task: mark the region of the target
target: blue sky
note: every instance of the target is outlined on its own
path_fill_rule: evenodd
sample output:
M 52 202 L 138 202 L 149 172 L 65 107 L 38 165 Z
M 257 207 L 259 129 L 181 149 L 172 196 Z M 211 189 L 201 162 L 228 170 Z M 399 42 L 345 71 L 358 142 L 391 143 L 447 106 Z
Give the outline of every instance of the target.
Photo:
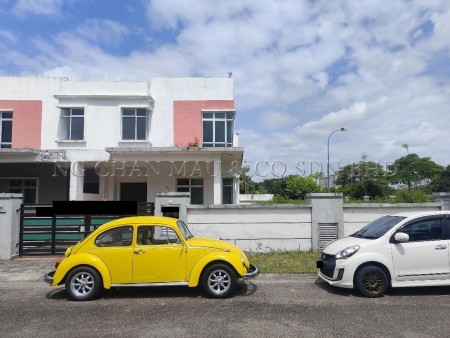
M 447 142 L 450 120 L 450 2 L 442 0 L 363 0 L 331 1 L 283 0 L 273 1 L 231 0 L 223 1 L 201 0 L 120 0 L 112 1 L 90 0 L 0 0 L 0 75 L 29 75 L 66 76 L 73 80 L 101 80 L 105 79 L 146 80 L 153 76 L 189 76 L 226 77 L 231 70 L 235 81 L 235 94 L 237 113 L 237 127 L 247 163 L 253 168 L 258 161 L 284 162 L 288 173 L 298 173 L 296 161 L 325 163 L 327 156 L 327 138 L 332 131 L 345 127 L 348 131 L 335 133 L 331 139 L 330 159 L 343 165 L 360 159 L 363 153 L 372 161 L 391 161 L 407 153 L 402 144 L 409 144 L 409 151 L 428 156 L 441 165 L 450 164 Z

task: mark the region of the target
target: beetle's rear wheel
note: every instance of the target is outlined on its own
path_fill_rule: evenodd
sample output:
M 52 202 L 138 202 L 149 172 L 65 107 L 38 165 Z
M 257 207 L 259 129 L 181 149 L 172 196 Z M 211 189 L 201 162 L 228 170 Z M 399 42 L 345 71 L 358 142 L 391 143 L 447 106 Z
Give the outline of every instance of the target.
M 233 269 L 224 264 L 214 264 L 206 269 L 203 274 L 202 281 L 202 285 L 207 294 L 212 297 L 217 298 L 225 298 L 230 296 L 233 292 L 236 286 L 237 280 L 236 275 Z
M 97 271 L 89 267 L 78 267 L 71 271 L 66 280 L 65 289 L 69 297 L 73 300 L 81 301 L 82 300 L 89 300 L 95 297 L 98 293 L 101 287 L 101 278 Z

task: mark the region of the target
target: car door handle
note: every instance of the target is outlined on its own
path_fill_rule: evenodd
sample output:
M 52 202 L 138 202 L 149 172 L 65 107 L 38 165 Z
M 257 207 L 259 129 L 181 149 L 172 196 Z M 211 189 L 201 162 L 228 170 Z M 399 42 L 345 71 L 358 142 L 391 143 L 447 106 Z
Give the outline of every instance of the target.
M 436 251 L 437 250 L 443 250 L 447 249 L 447 246 L 445 245 L 438 245 L 434 247 Z
M 134 253 L 139 255 L 145 253 L 145 250 L 139 249 L 141 250 L 135 250 Z

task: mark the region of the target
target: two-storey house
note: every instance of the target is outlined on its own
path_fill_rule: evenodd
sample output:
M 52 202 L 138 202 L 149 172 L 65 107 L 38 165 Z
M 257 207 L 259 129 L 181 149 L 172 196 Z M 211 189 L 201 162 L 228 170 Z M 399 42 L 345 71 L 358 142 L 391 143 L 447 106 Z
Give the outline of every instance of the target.
M 0 193 L 23 193 L 25 203 L 50 203 L 55 200 L 131 200 L 153 202 L 157 192 L 190 192 L 191 204 L 228 204 L 237 203 L 239 187 L 239 174 L 242 163 L 243 149 L 239 147 L 235 126 L 235 107 L 232 78 L 153 78 L 148 81 L 70 81 L 66 78 L 34 77 L 0 77 Z

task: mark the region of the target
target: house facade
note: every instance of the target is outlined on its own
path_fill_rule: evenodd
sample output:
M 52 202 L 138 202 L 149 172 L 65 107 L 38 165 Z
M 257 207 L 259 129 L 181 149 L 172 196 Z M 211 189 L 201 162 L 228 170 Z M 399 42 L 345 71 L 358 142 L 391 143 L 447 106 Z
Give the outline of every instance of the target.
M 234 204 L 238 202 L 239 184 L 239 174 L 242 167 L 243 149 L 239 147 L 238 135 L 235 131 L 235 108 L 232 78 L 153 78 L 148 81 L 129 82 L 123 81 L 70 81 L 66 78 L 34 77 L 0 77 L 0 193 L 23 193 L 25 203 L 50 203 L 56 200 L 136 200 L 140 202 L 154 202 L 156 193 L 167 192 L 189 192 L 192 204 Z

